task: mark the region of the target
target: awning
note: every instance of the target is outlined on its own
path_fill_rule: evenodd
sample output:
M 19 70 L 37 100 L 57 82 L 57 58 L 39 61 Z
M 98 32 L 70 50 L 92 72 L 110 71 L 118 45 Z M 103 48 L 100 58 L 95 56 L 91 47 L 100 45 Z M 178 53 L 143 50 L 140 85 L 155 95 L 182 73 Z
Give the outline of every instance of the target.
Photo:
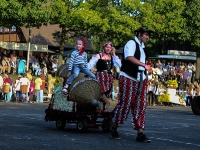
M 28 45 L 27 43 L 23 43 L 7 42 L 0 42 L 0 47 L 4 49 L 15 50 L 29 51 L 28 50 Z M 48 45 L 41 45 L 35 44 L 31 44 L 30 47 L 30 51 L 37 52 L 41 52 L 52 53 L 56 53 L 50 50 L 48 50 Z
M 189 56 L 175 55 L 158 55 L 158 57 L 150 57 L 148 58 L 155 59 L 176 59 L 189 60 L 196 61 L 196 57 L 194 56 Z
M 196 61 L 196 57 L 194 56 L 187 56 L 177 55 L 179 56 L 175 55 L 159 55 L 158 58 L 162 58 L 175 59 L 189 60 L 191 60 Z
M 64 51 L 63 55 L 65 58 L 68 54 L 72 55 L 70 54 L 76 49 L 72 49 L 70 50 Z

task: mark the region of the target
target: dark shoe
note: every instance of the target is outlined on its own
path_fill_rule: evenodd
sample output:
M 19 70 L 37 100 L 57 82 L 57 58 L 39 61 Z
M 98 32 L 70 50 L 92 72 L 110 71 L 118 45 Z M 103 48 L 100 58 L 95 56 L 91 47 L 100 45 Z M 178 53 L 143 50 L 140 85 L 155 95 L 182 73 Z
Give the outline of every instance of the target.
M 111 127 L 110 129 L 112 138 L 115 139 L 121 139 L 118 134 L 117 129 L 115 129 Z
M 147 138 L 145 134 L 141 133 L 140 132 L 136 138 L 137 143 L 138 142 L 149 143 L 151 142 L 151 140 Z

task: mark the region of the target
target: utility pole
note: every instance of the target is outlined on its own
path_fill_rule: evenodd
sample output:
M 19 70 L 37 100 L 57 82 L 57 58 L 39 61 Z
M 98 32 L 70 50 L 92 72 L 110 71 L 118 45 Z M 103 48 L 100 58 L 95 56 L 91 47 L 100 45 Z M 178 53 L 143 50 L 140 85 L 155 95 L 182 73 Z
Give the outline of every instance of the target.
M 29 29 L 29 34 L 28 45 L 27 58 L 27 72 L 29 68 L 29 57 L 30 59 L 29 55 L 30 57 L 30 53 L 31 41 L 31 32 L 32 28 L 30 26 Z

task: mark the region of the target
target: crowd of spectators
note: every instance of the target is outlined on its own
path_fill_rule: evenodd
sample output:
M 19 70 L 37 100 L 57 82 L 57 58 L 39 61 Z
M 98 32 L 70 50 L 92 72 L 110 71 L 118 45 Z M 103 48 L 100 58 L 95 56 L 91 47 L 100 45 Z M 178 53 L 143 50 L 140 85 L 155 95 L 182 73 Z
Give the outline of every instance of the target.
M 181 95 L 180 96 L 184 95 L 186 103 L 189 106 L 191 103 L 192 97 L 199 95 L 197 90 L 199 86 L 197 81 L 195 81 L 196 63 L 179 61 L 170 61 L 166 63 L 166 60 L 161 61 L 159 58 L 156 62 L 154 62 L 150 59 L 146 61 L 146 64 L 152 67 L 153 72 L 147 72 L 148 85 L 148 89 L 147 90 L 148 94 L 147 99 L 148 105 L 153 106 L 159 105 L 158 98 L 159 95 L 165 93 L 166 90 L 163 88 L 163 84 L 167 83 L 168 80 L 175 80 L 178 82 L 177 95 Z
M 30 51 L 29 67 L 29 71 L 25 71 L 26 69 L 26 59 L 17 55 L 16 51 L 4 50 L 0 56 L 0 74 L 3 74 L 0 77 L 0 99 L 9 100 L 9 95 L 3 91 L 5 90 L 4 86 L 9 83 L 12 89 L 13 90 L 9 89 L 11 93 L 16 93 L 16 83 L 20 77 L 18 76 L 17 80 L 13 81 L 13 79 L 8 76 L 12 75 L 25 75 L 29 80 L 30 84 L 33 83 L 38 82 L 38 79 L 33 80 L 32 76 L 39 77 L 42 75 L 46 78 L 45 82 L 46 82 L 47 87 L 49 83 L 49 87 L 46 94 L 52 94 L 53 84 L 53 80 L 52 80 L 55 75 L 58 68 L 58 58 L 56 55 L 48 54 L 44 53 L 34 54 Z M 159 95 L 165 93 L 166 89 L 163 87 L 163 83 L 171 79 L 173 80 L 177 80 L 178 84 L 177 93 L 179 94 L 183 93 L 187 93 L 187 97 L 186 101 L 187 105 L 190 105 L 193 96 L 198 95 L 200 87 L 195 79 L 196 63 L 179 61 L 170 61 L 166 62 L 166 60 L 161 60 L 159 59 L 154 62 L 150 59 L 146 60 L 146 64 L 152 67 L 153 72 L 147 72 L 148 86 L 147 93 L 147 99 L 148 105 L 154 106 L 159 105 L 158 99 Z M 113 68 L 112 72 L 115 79 L 118 79 L 119 77 L 120 68 Z M 19 64 L 20 60 L 24 62 L 24 72 L 22 73 L 19 72 Z M 68 64 L 70 60 L 70 53 L 64 59 L 63 63 Z M 38 95 L 40 89 L 38 89 L 38 85 L 36 90 Z M 92 58 L 88 56 L 88 61 Z M 32 95 L 35 95 L 32 89 Z M 5 79 L 9 77 L 11 80 Z
M 166 81 L 170 79 L 179 80 L 180 80 L 181 77 L 183 77 L 185 84 L 189 84 L 194 82 L 196 69 L 196 63 L 189 62 L 185 62 L 177 61 L 174 63 L 174 61 L 173 61 L 166 63 L 164 59 L 162 62 L 158 59 L 157 62 L 153 63 L 150 58 L 149 60 L 145 63 L 153 68 L 153 72 L 147 74 L 148 76 L 148 80 L 150 80 L 155 76 L 157 75 L 159 81 Z
M 39 76 L 42 72 L 46 77 L 47 73 L 50 73 L 55 74 L 56 70 L 57 72 L 58 64 L 58 57 L 51 54 L 44 53 L 34 54 L 34 56 L 32 52 L 30 52 L 29 61 L 29 66 L 32 71 L 32 74 L 36 76 Z M 22 56 L 17 55 L 17 51 L 3 50 L 0 55 L 0 74 L 10 74 L 15 75 L 22 74 L 26 72 L 26 58 Z M 19 62 L 22 61 L 24 62 L 24 66 L 21 66 L 19 67 Z M 23 70 L 25 71 L 21 72 L 20 72 L 19 69 Z M 21 67 L 22 67 L 24 68 L 22 69 Z
M 26 101 L 32 102 L 32 100 L 30 100 L 34 97 L 30 95 L 34 95 L 37 102 L 42 101 L 43 101 L 44 83 L 42 82 L 46 82 L 47 76 L 49 73 L 53 76 L 55 76 L 58 66 L 58 57 L 51 54 L 43 53 L 34 53 L 30 52 L 29 61 L 29 68 L 27 72 L 26 69 L 26 58 L 18 55 L 16 51 L 4 50 L 2 51 L 0 55 L 0 100 L 6 101 L 9 102 L 12 98 L 13 94 L 18 102 L 20 100 L 19 99 L 24 102 L 28 102 Z M 25 91 L 26 93 L 23 92 L 21 83 L 25 83 L 26 87 L 25 86 Z M 19 82 L 21 84 L 16 84 Z

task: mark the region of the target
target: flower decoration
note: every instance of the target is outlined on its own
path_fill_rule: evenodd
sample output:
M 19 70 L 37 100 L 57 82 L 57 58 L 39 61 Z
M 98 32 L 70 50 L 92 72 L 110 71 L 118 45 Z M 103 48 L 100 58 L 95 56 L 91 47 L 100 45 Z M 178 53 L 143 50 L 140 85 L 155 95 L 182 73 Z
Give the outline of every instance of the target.
M 168 94 L 161 94 L 158 99 L 159 102 L 170 102 L 170 95 Z
M 60 77 L 56 76 L 55 82 L 54 85 L 56 86 L 60 86 L 61 84 Z
M 176 80 L 168 80 L 167 83 L 167 87 L 170 88 L 174 88 L 174 89 L 178 88 L 178 84 Z

